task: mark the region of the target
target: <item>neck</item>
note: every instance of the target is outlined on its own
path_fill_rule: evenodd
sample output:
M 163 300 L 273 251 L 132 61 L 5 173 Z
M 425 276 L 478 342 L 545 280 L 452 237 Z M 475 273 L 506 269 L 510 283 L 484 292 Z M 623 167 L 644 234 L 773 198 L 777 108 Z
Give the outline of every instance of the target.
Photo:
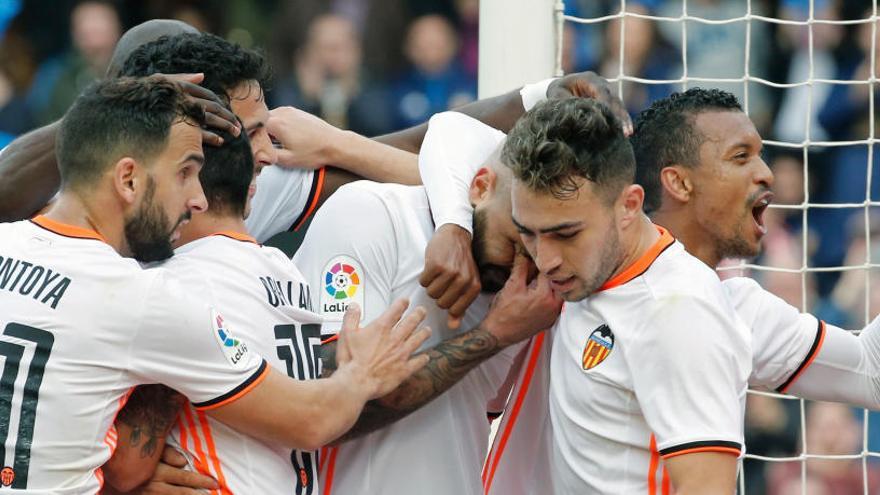
M 657 241 L 661 236 L 655 226 L 647 216 L 641 215 L 634 225 L 632 231 L 621 236 L 621 246 L 624 252 L 624 256 L 619 265 L 609 278 L 609 280 L 615 277 L 626 270 L 640 259 Z
M 672 235 L 682 243 L 687 251 L 713 269 L 720 263 L 721 259 L 713 247 L 709 237 L 702 229 L 699 223 L 689 217 L 683 208 L 661 208 L 651 214 L 651 218 L 653 222 L 669 230 Z
M 196 240 L 221 232 L 234 232 L 240 234 L 249 235 L 248 231 L 244 223 L 244 219 L 237 215 L 229 214 L 220 214 L 216 215 L 208 212 L 194 214 L 191 220 L 182 230 L 179 245 L 183 245 Z
M 44 215 L 51 220 L 97 232 L 107 243 L 123 256 L 129 256 L 127 243 L 125 242 L 124 227 L 125 223 L 123 215 L 116 211 L 110 202 L 104 201 L 100 197 L 84 198 L 72 191 L 62 191 L 55 202 Z

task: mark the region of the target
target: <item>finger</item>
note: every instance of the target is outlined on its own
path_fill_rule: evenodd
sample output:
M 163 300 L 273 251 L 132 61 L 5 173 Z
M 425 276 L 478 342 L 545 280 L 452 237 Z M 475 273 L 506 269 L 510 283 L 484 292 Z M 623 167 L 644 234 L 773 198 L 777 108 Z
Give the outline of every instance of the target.
M 452 330 L 457 330 L 460 326 L 462 322 L 462 317 L 458 316 L 455 316 L 450 313 L 447 317 L 447 327 Z
M 203 144 L 207 144 L 209 145 L 218 147 L 223 145 L 224 141 L 221 137 L 214 133 L 205 129 L 201 130 Z
M 419 282 L 421 286 L 426 288 L 430 286 L 431 284 L 443 271 L 439 264 L 430 263 L 426 263 L 425 267 L 419 278 Z
M 163 451 L 161 461 L 164 463 L 174 467 L 181 468 L 187 466 L 187 461 L 184 455 L 175 449 L 171 447 L 165 447 Z
M 405 356 L 409 356 L 415 353 L 430 336 L 432 332 L 429 327 L 421 327 L 410 335 L 407 338 L 400 347 L 401 351 Z
M 449 316 L 460 320 L 465 312 L 479 295 L 481 290 L 481 286 L 478 279 L 475 280 L 464 293 L 459 296 L 459 297 L 449 309 Z
M 430 357 L 426 354 L 420 354 L 413 357 L 407 361 L 404 369 L 407 377 L 410 376 L 426 366 L 430 361 Z
M 234 115 L 224 109 L 224 113 L 216 113 L 212 110 L 205 109 L 205 126 L 208 128 L 222 130 L 235 136 L 239 136 L 241 129 Z
M 398 323 L 409 305 L 408 299 L 401 298 L 394 301 L 373 323 L 380 325 L 384 329 L 390 330 L 392 328 Z
M 435 278 L 426 288 L 426 293 L 433 299 L 437 300 L 445 294 L 454 280 L 455 275 L 454 273 L 444 272 L 444 273 Z
M 514 260 L 510 275 L 507 284 L 513 283 L 519 286 L 525 286 L 528 274 L 529 259 L 521 254 L 517 254 L 514 259 Z
M 204 73 L 181 73 L 177 74 L 157 74 L 172 80 L 183 82 L 183 81 L 192 83 L 197 84 L 201 83 L 204 79 Z
M 392 334 L 393 341 L 402 341 L 408 338 L 423 321 L 427 313 L 423 306 L 418 306 L 401 320 L 394 328 Z
M 439 307 L 445 309 L 449 309 L 462 297 L 471 289 L 471 281 L 467 279 L 462 275 L 455 278 L 451 284 L 447 288 L 445 292 L 438 298 L 436 302 Z
M 361 307 L 356 303 L 351 303 L 347 307 L 343 317 L 342 328 L 344 330 L 357 330 L 361 317 Z
M 154 481 L 160 481 L 174 485 L 200 489 L 218 489 L 219 485 L 216 480 L 211 477 L 195 472 L 175 468 L 161 464 L 158 464 L 156 473 L 154 477 Z
M 183 91 L 192 98 L 199 100 L 203 100 L 220 103 L 220 101 L 216 94 L 212 90 L 191 82 L 183 80 L 179 80 L 178 83 Z

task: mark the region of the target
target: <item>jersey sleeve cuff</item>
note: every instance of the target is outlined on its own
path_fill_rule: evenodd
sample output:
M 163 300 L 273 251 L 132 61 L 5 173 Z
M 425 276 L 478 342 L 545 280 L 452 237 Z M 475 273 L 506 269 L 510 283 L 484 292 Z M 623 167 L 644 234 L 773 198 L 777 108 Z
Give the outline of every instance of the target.
M 292 232 L 296 232 L 306 224 L 309 218 L 313 215 L 317 208 L 320 197 L 323 191 L 326 173 L 326 167 L 322 167 L 314 173 L 311 187 L 305 208 L 288 229 Z
M 804 359 L 795 371 L 776 391 L 780 393 L 786 393 L 788 390 L 811 364 L 819 353 L 823 344 L 826 332 L 825 322 L 821 320 L 818 320 L 818 326 L 816 336 L 812 345 Z
M 658 451 L 662 459 L 667 459 L 682 455 L 704 452 L 714 452 L 730 454 L 738 457 L 742 451 L 740 443 L 736 442 L 717 440 L 702 441 L 690 442 L 662 449 Z
M 269 373 L 269 369 L 266 361 L 262 360 L 261 364 L 251 376 L 238 386 L 229 392 L 209 401 L 192 404 L 198 410 L 205 411 L 221 407 L 229 404 L 248 394 L 267 377 Z

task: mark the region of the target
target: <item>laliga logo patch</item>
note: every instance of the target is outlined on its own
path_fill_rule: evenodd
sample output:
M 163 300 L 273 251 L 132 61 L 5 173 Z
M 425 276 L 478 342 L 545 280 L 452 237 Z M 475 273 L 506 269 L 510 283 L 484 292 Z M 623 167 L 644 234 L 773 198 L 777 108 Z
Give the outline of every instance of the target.
M 583 351 L 582 364 L 584 370 L 589 370 L 599 365 L 609 355 L 613 348 L 614 344 L 614 337 L 610 328 L 605 323 L 592 332 Z
M 353 301 L 364 307 L 364 281 L 362 277 L 363 271 L 359 263 L 351 257 L 342 255 L 333 258 L 325 266 L 323 284 L 325 290 L 321 291 L 320 312 L 328 321 L 341 321 L 346 309 Z
M 214 335 L 226 359 L 234 366 L 241 366 L 248 351 L 246 344 L 238 339 L 234 338 L 221 315 L 212 308 L 212 323 Z

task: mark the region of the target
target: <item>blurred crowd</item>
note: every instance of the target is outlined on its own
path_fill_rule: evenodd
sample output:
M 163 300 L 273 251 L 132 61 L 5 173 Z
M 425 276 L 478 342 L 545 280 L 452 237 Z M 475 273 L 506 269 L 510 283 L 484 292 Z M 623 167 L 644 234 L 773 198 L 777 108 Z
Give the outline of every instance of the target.
M 870 0 L 686 0 L 686 14 L 711 19 L 732 19 L 751 13 L 786 20 L 805 21 L 812 15 L 818 22 L 811 27 L 760 21 L 724 23 L 676 22 L 635 17 L 592 24 L 565 23 L 562 64 L 565 72 L 593 70 L 608 78 L 625 77 L 616 87 L 633 116 L 659 98 L 682 88 L 681 78 L 688 77 L 690 86 L 721 87 L 740 97 L 762 136 L 777 143 L 765 145 L 765 158 L 775 172 L 776 207 L 765 215 L 770 232 L 758 264 L 790 270 L 786 272 L 755 270 L 748 273 L 788 302 L 844 328 L 859 328 L 880 311 L 880 270 L 833 270 L 880 262 L 880 212 L 863 208 L 865 200 L 880 201 L 880 154 L 865 142 L 875 134 L 873 85 L 805 81 L 866 81 L 880 73 L 880 25 L 875 32 L 871 22 L 827 23 L 822 21 L 869 19 L 872 12 Z M 26 131 L 60 118 L 81 89 L 104 72 L 122 31 L 151 17 L 177 18 L 245 45 L 264 49 L 274 68 L 274 82 L 267 96 L 271 106 L 294 105 L 334 124 L 372 137 L 423 122 L 432 114 L 475 100 L 477 87 L 479 0 L 154 0 L 0 0 L 0 147 Z M 806 409 L 805 438 L 802 434 L 799 402 L 750 395 L 747 419 L 747 444 L 751 454 L 796 457 L 806 445 L 807 453 L 844 455 L 862 452 L 862 417 L 843 406 L 816 404 Z M 880 470 L 869 460 L 865 477 L 861 459 L 809 460 L 805 476 L 799 462 L 746 462 L 746 494 L 800 494 L 805 480 L 809 494 L 861 494 L 866 483 L 874 494 L 880 490 Z M 620 11 L 621 0 L 565 0 L 566 14 L 593 19 Z M 652 16 L 679 17 L 684 11 L 683 0 L 626 0 L 626 11 Z M 880 451 L 880 428 L 871 427 L 867 438 L 872 451 Z M 700 78 L 725 79 L 731 82 L 704 81 Z M 742 79 L 744 75 L 773 83 Z M 797 273 L 805 265 L 816 269 Z

